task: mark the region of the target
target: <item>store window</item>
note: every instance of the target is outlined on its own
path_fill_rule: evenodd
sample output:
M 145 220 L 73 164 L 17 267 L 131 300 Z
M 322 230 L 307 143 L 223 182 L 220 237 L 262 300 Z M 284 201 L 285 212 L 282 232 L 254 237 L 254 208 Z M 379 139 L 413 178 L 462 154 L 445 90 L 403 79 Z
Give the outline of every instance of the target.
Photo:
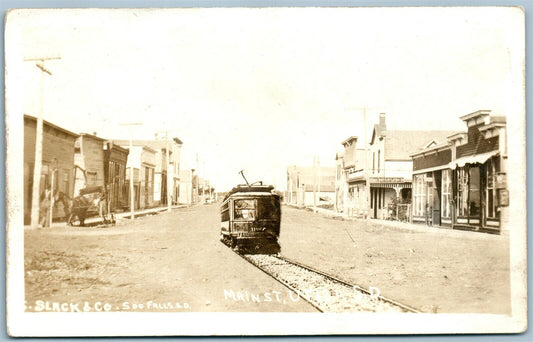
M 471 217 L 475 216 L 479 216 L 481 212 L 481 204 L 480 181 L 480 167 L 470 167 L 469 170 L 469 214 Z
M 486 217 L 489 218 L 494 218 L 494 219 L 498 217 L 497 207 L 496 190 L 496 175 L 498 171 L 498 158 L 493 158 L 488 161 L 486 165 L 486 178 L 487 182 L 486 191 Z
M 452 193 L 451 170 L 442 170 L 442 193 L 441 210 L 441 214 L 443 218 L 451 218 L 451 209 L 450 205 Z
M 425 178 L 423 174 L 419 175 L 414 175 L 414 187 L 413 191 L 414 197 L 414 201 L 413 206 L 414 210 L 413 215 L 416 216 L 424 216 L 425 212 L 426 194 L 424 178 Z
M 457 212 L 457 216 L 467 216 L 468 210 L 468 173 L 466 168 L 459 168 L 457 172 Z

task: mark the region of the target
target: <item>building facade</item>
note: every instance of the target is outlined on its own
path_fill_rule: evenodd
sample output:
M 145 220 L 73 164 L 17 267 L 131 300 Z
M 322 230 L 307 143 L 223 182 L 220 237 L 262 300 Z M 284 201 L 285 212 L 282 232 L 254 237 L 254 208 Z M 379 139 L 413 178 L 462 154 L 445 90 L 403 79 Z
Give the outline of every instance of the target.
M 365 217 L 367 214 L 367 204 L 368 200 L 366 196 L 367 188 L 366 189 L 367 177 L 365 163 L 368 153 L 364 149 L 358 148 L 358 137 L 352 136 L 341 142 L 344 148 L 343 152 L 337 155 L 336 197 L 337 203 L 337 212 L 342 212 L 352 217 Z
M 104 169 L 105 181 L 107 188 L 110 203 L 112 210 L 119 210 L 123 211 L 129 209 L 128 196 L 128 186 L 126 182 L 126 167 L 129 150 L 115 144 L 111 141 L 106 141 L 104 144 Z
M 76 141 L 75 146 L 74 160 L 75 166 L 75 173 L 74 196 L 79 196 L 79 190 L 89 186 L 105 186 L 105 175 L 104 144 L 105 140 L 97 136 L 85 133 L 81 133 Z
M 336 167 L 313 167 L 291 166 L 287 168 L 287 193 L 284 199 L 286 203 L 301 206 L 305 206 L 334 205 L 336 196 L 335 191 Z
M 505 117 L 491 116 L 489 110 L 480 110 L 461 117 L 468 128 L 467 132 L 450 135 L 446 144 L 435 145 L 413 154 L 413 181 L 416 185 L 412 201 L 417 204 L 413 208 L 413 219 L 440 226 L 450 226 L 456 229 L 477 230 L 498 233 L 507 231 L 509 197 L 507 186 L 507 142 Z
M 370 202 L 369 209 L 371 218 L 410 220 L 412 192 L 412 180 L 413 162 L 409 154 L 418 150 L 422 147 L 426 147 L 436 142 L 445 140 L 447 136 L 452 135 L 453 131 L 441 131 L 433 130 L 427 131 L 387 130 L 385 120 L 385 114 L 381 112 L 379 124 L 375 125 L 370 143 L 369 161 Z
M 79 135 L 48 122 L 44 120 L 43 125 L 42 166 L 41 170 L 40 189 L 39 193 L 43 194 L 46 189 L 53 189 L 54 193 L 62 192 L 72 198 L 74 189 L 74 154 L 75 142 Z M 35 161 L 35 153 L 37 118 L 28 115 L 24 115 L 24 224 L 30 224 L 31 220 L 32 197 L 33 185 L 33 172 Z M 61 203 L 57 203 L 52 210 L 53 218 L 57 219 L 65 217 L 65 211 Z

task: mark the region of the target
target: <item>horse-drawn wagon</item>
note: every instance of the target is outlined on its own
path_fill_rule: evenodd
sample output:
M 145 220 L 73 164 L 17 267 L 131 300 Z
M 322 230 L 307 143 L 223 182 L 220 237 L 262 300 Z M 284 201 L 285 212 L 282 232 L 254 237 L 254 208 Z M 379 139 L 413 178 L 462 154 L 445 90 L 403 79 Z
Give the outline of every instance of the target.
M 85 219 L 96 216 L 98 216 L 102 219 L 104 224 L 110 224 L 115 223 L 115 218 L 110 206 L 106 189 L 102 186 L 90 186 L 79 190 L 79 195 L 70 201 L 71 203 L 69 212 L 67 216 L 67 224 L 73 226 L 85 226 Z

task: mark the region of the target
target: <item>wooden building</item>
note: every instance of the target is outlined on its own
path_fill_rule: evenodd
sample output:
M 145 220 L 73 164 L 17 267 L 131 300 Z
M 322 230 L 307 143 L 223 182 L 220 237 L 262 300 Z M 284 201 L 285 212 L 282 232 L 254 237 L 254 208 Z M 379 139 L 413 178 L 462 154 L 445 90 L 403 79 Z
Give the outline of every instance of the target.
M 445 143 L 435 144 L 412 154 L 413 162 L 413 182 L 415 186 L 413 194 L 413 221 L 439 226 L 450 226 L 456 229 L 477 230 L 498 233 L 507 230 L 509 197 L 506 183 L 507 165 L 506 117 L 490 116 L 489 110 L 481 110 L 461 117 L 468 128 L 467 132 L 450 135 Z
M 371 218 L 386 219 L 408 219 L 412 195 L 412 180 L 413 162 L 409 154 L 423 147 L 429 146 L 437 141 L 443 141 L 454 132 L 434 130 L 425 131 L 421 130 L 387 130 L 385 120 L 385 114 L 381 112 L 379 124 L 375 125 L 370 142 L 368 168 L 370 187 L 370 202 L 369 209 Z
M 109 198 L 112 210 L 126 210 L 129 208 L 128 195 L 129 188 L 126 182 L 126 167 L 129 150 L 115 144 L 111 141 L 105 141 L 104 146 L 104 174 Z
M 79 135 L 46 121 L 43 121 L 43 135 L 42 164 L 40 186 L 40 194 L 44 193 L 46 188 L 50 189 L 53 187 L 54 193 L 59 192 L 63 192 L 72 198 L 74 187 L 74 154 L 75 142 Z M 33 179 L 33 172 L 35 160 L 35 151 L 37 119 L 28 115 L 24 115 L 24 224 L 30 224 L 31 217 Z M 54 205 L 53 218 L 57 219 L 65 217 L 65 212 L 61 204 Z M 54 173 L 54 185 L 51 184 L 52 178 L 52 173 Z

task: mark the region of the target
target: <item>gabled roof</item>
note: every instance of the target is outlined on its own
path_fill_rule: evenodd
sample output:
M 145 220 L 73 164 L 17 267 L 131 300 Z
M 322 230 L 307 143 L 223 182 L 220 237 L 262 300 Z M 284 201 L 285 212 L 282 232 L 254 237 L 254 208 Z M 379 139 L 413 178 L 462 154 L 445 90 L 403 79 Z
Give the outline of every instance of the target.
M 358 137 L 356 136 L 351 136 L 340 143 L 344 146 L 350 142 L 354 140 L 358 141 Z
M 433 141 L 438 145 L 447 141 L 447 137 L 456 132 L 454 131 L 406 131 L 392 130 L 390 131 L 385 131 L 380 135 L 384 136 L 385 141 L 384 148 L 384 154 L 385 160 L 411 160 L 410 155 L 423 149 L 428 144 Z

